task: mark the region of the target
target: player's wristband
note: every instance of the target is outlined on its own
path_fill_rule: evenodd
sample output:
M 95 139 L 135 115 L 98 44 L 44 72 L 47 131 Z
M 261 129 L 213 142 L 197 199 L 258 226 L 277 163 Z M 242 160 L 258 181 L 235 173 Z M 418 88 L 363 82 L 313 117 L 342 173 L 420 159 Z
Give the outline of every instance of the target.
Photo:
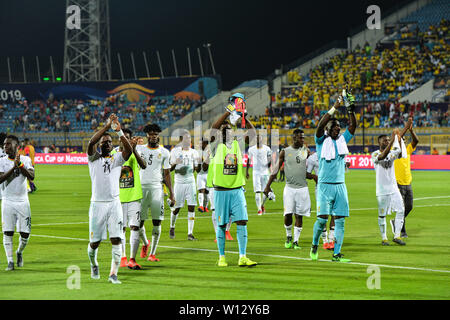
M 124 134 L 122 130 L 121 128 L 121 130 L 117 132 L 117 133 L 119 137 L 119 138 L 123 136 L 124 136 Z
M 336 111 L 335 107 L 333 106 L 328 112 L 329 115 L 330 113 L 330 116 L 333 116 Z
M 20 162 L 18 166 L 20 168 L 24 167 L 24 163 Z

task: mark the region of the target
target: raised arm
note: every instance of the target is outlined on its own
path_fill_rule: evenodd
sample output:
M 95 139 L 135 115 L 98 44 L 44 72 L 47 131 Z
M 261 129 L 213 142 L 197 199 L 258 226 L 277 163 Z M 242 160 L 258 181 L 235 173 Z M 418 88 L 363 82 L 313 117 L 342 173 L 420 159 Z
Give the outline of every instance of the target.
M 412 141 L 411 144 L 413 148 L 414 150 L 419 142 L 419 141 L 418 137 L 413 130 L 413 127 L 411 123 L 410 129 L 409 129 L 412 137 Z
M 405 125 L 405 126 L 401 132 L 400 135 L 401 138 L 403 138 L 407 131 L 411 128 L 412 128 L 412 125 L 413 121 L 411 117 L 409 117 L 408 121 Z
M 336 101 L 332 107 L 320 120 L 317 127 L 316 132 L 316 137 L 319 138 L 323 136 L 324 135 L 324 131 L 328 123 L 333 116 L 336 111 L 336 108 L 339 107 L 339 106 L 341 102 L 341 98 L 339 97 Z
M 388 155 L 391 149 L 393 144 L 395 141 L 395 135 L 398 134 L 398 129 L 394 129 L 394 131 L 392 132 L 390 141 L 387 147 L 380 153 L 378 157 L 378 161 L 384 160 Z
M 132 147 L 133 153 L 135 156 L 139 166 L 140 166 L 141 169 L 146 169 L 147 165 L 146 161 L 144 160 L 136 149 L 136 145 L 137 147 L 139 137 L 133 137 L 130 143 Z
M 106 131 L 107 132 L 111 127 L 112 121 L 118 118 L 115 114 L 111 114 L 106 123 L 105 126 L 94 134 L 89 141 L 87 151 L 88 156 L 90 156 L 94 155 L 95 151 L 95 146 Z
M 133 148 L 130 143 L 128 139 L 126 138 L 121 129 L 121 126 L 116 116 L 116 118 L 114 121 L 115 126 L 115 131 L 119 136 L 119 138 L 123 145 L 122 157 L 123 157 L 125 161 L 127 161 L 133 152 Z

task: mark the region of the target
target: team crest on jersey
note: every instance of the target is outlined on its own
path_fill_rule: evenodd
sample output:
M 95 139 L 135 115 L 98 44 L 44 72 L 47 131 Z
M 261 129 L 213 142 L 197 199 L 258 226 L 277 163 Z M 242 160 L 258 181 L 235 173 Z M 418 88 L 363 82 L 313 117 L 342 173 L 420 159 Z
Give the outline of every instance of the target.
M 121 172 L 119 183 L 119 187 L 122 188 L 133 188 L 134 186 L 134 174 L 132 168 L 128 166 L 123 166 Z
M 224 161 L 224 165 L 223 174 L 226 175 L 236 175 L 237 173 L 237 158 L 236 154 L 227 154 Z
M 160 152 L 158 155 L 158 159 L 161 159 L 162 155 Z

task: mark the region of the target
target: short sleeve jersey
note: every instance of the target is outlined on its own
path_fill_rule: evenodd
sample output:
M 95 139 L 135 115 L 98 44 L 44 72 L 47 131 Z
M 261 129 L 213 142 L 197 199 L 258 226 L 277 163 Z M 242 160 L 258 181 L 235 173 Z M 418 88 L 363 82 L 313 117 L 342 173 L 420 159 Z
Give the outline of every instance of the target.
M 143 186 L 148 185 L 160 186 L 163 180 L 162 170 L 166 169 L 170 169 L 170 162 L 169 164 L 170 153 L 165 147 L 159 146 L 156 148 L 151 148 L 147 145 L 137 145 L 136 149 L 147 164 L 146 169 L 141 169 L 140 172 L 141 183 Z
M 4 181 L 1 185 L 2 193 L 2 200 L 14 201 L 19 202 L 28 201 L 27 178 L 21 173 L 19 168 L 16 168 L 13 173 L 8 180 Z M 0 157 L 0 172 L 5 173 L 12 169 L 14 166 L 14 159 L 10 159 L 8 156 Z M 25 169 L 30 170 L 34 170 L 31 161 L 31 159 L 27 156 L 20 155 L 20 160 L 24 165 Z
M 97 151 L 94 155 L 88 157 L 88 164 L 92 188 L 92 192 L 91 201 L 108 202 L 119 198 L 120 193 L 119 182 L 122 166 L 125 162 L 121 152 L 118 152 L 106 157 L 102 157 Z
M 268 175 L 270 174 L 268 166 L 272 154 L 271 150 L 268 146 L 264 145 L 262 145 L 260 149 L 255 145 L 251 147 L 250 147 L 248 151 L 248 160 L 252 160 L 253 166 L 253 174 L 260 175 Z
M 389 153 L 386 158 L 382 160 L 378 160 L 378 158 L 381 153 L 380 149 L 372 153 L 372 159 L 374 164 L 374 168 L 376 172 L 376 195 L 379 196 L 386 195 L 394 193 L 397 188 L 394 165 L 394 161 L 401 155 L 401 149 L 393 148 Z
M 184 150 L 180 147 L 176 147 L 171 151 L 170 156 L 170 164 L 172 165 L 176 164 L 175 169 L 174 182 L 182 184 L 195 183 L 194 171 L 194 167 L 199 164 L 199 157 L 197 151 L 191 148 Z

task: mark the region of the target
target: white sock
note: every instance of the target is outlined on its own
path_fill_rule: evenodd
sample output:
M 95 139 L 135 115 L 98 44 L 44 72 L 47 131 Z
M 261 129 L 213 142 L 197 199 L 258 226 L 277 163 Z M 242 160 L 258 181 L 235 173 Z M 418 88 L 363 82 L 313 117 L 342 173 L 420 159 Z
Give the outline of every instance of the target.
M 172 213 L 174 212 L 171 212 L 170 228 L 175 228 L 176 221 L 178 216 L 178 214 L 176 215 Z
M 198 198 L 199 206 L 203 207 L 204 205 L 203 206 L 204 198 L 204 194 L 200 192 L 198 194 Z
M 155 255 L 157 247 L 157 246 L 159 242 L 161 231 L 161 225 L 157 226 L 155 226 L 153 227 L 152 236 L 151 250 L 150 254 L 153 255 Z
M 3 243 L 7 259 L 8 263 L 11 262 L 13 262 L 13 236 L 8 236 L 4 234 L 3 237 Z
M 216 210 L 212 209 L 212 221 L 214 229 L 215 234 L 216 233 L 217 227 L 217 223 L 215 215 L 215 211 Z
M 335 240 L 334 232 L 335 233 L 334 227 L 330 227 L 328 238 L 329 243 L 330 242 L 334 242 Z
M 97 255 L 98 251 L 98 247 L 97 249 L 92 249 L 89 243 L 88 245 L 88 255 L 90 262 L 91 266 L 98 266 Z
M 255 193 L 255 198 L 256 204 L 258 211 L 261 211 L 261 194 L 259 193 Z
M 126 231 L 123 231 L 121 239 L 122 256 L 122 257 L 126 257 Z
M 135 259 L 138 250 L 140 238 L 140 231 L 130 229 L 130 260 L 131 258 Z
M 286 236 L 288 237 L 292 237 L 292 224 L 288 226 L 286 224 L 285 226 L 286 232 Z
M 111 270 L 110 275 L 117 275 L 120 263 L 121 257 L 121 246 L 120 244 L 118 245 L 112 245 L 112 253 Z
M 395 231 L 394 238 L 400 238 L 401 230 L 403 226 L 404 220 L 404 212 L 397 212 L 394 223 L 395 223 Z
M 386 229 L 386 217 L 379 217 L 378 220 L 378 222 L 382 239 L 383 240 L 387 240 Z
M 262 202 L 262 206 L 264 206 L 267 199 L 268 199 L 264 193 L 262 193 L 262 200 L 263 198 Z
M 17 251 L 20 253 L 22 253 L 24 250 L 27 244 L 28 244 L 29 238 L 27 238 L 19 237 L 19 246 Z
M 194 225 L 195 215 L 195 210 L 194 212 L 190 212 L 189 210 L 188 215 L 188 234 L 193 234 Z
M 147 241 L 145 226 L 143 225 L 139 230 L 139 234 L 140 238 L 143 242 L 143 243 L 146 247 L 148 244 L 148 239 Z
M 298 227 L 294 226 L 294 242 L 298 242 L 299 239 L 301 234 L 302 228 L 303 227 Z

